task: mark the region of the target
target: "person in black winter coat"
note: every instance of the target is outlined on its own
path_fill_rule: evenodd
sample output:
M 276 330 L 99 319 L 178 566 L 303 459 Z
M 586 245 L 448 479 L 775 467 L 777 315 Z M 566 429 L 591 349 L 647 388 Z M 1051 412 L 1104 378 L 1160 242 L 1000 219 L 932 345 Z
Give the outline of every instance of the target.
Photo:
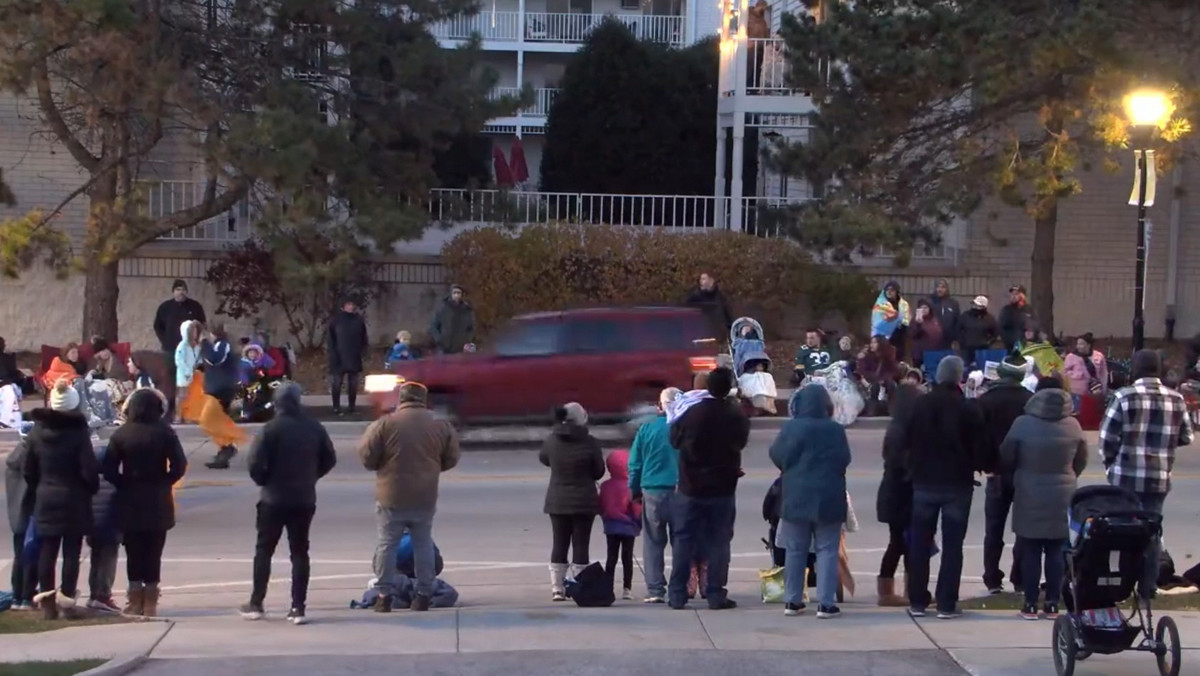
M 590 563 L 589 552 L 590 536 L 599 507 L 599 496 L 596 484 L 605 475 L 606 469 L 603 452 L 598 442 L 587 430 L 588 412 L 580 405 L 572 401 L 557 410 L 555 427 L 543 443 L 539 456 L 540 463 L 551 469 L 543 510 L 551 519 L 552 539 L 550 562 L 552 601 L 565 601 L 564 581 L 568 574 L 568 551 L 576 574 Z
M 700 309 L 715 335 L 713 337 L 721 341 L 727 340 L 733 321 L 733 317 L 725 297 L 719 288 L 716 281 L 708 272 L 700 274 L 699 285 L 687 297 L 686 305 Z
M 965 398 L 960 388 L 964 367 L 963 359 L 952 356 L 941 360 L 936 373 L 936 383 L 930 392 L 917 399 L 900 441 L 913 487 L 913 513 L 911 529 L 907 589 L 911 614 L 917 617 L 923 616 L 931 600 L 928 588 L 934 532 L 941 517 L 942 555 L 936 594 L 938 616 L 947 620 L 958 616 L 958 597 L 963 561 L 963 550 L 974 487 L 974 475 L 978 467 L 978 449 L 983 419 L 976 405 Z
M 985 492 L 984 582 L 990 593 L 1002 592 L 1004 575 L 1000 567 L 1004 543 L 1005 526 L 1015 497 L 1012 472 L 1004 472 L 1000 460 L 999 449 L 1016 419 L 1025 414 L 1025 406 L 1033 394 L 1021 384 L 1026 374 L 1026 358 L 1018 356 L 1006 358 L 997 368 L 998 379 L 978 398 L 978 405 L 983 416 L 985 441 L 978 467 L 987 474 Z M 1021 557 L 1019 537 L 1013 544 L 1013 562 L 1010 579 L 1016 589 L 1020 587 Z
M 243 617 L 255 620 L 263 616 L 263 605 L 271 572 L 271 559 L 283 534 L 287 532 L 292 571 L 291 608 L 287 618 L 294 624 L 306 624 L 306 603 L 310 572 L 309 534 L 316 507 L 316 483 L 336 466 L 336 451 L 326 429 L 302 409 L 300 386 L 289 383 L 278 388 L 274 394 L 275 418 L 266 424 L 253 443 L 248 462 L 251 479 L 261 488 L 256 521 L 257 538 L 253 566 L 253 586 L 249 602 L 241 610 Z
M 881 561 L 877 587 L 878 603 L 882 606 L 899 606 L 906 603 L 906 599 L 896 593 L 895 576 L 901 560 L 908 571 L 908 548 L 905 536 L 912 522 L 912 485 L 905 459 L 903 439 L 906 426 L 921 392 L 918 386 L 906 383 L 898 386 L 891 403 L 892 417 L 884 436 L 882 454 L 884 467 L 883 475 L 877 494 L 876 508 L 878 521 L 889 526 L 889 540 Z
M 1002 308 L 999 317 L 999 326 L 1000 336 L 1004 344 L 1006 352 L 1012 352 L 1023 340 L 1026 327 L 1036 325 L 1034 310 L 1028 302 L 1025 287 L 1021 285 L 1014 285 L 1009 290 L 1009 303 Z
M 14 608 L 27 610 L 32 608 L 33 600 L 37 585 L 37 568 L 23 555 L 25 539 L 33 512 L 35 495 L 24 478 L 24 466 L 29 450 L 28 440 L 23 436 L 6 458 L 5 488 L 7 512 L 13 536 L 13 548 L 14 556 L 12 565 L 11 578 Z
M 188 297 L 188 286 L 183 279 L 175 279 L 172 285 L 172 297 L 161 303 L 156 312 L 153 327 L 162 351 L 167 372 L 164 382 L 164 393 L 168 399 L 168 412 L 173 420 L 176 397 L 175 386 L 176 379 L 174 354 L 179 340 L 181 325 L 187 321 L 207 322 L 204 307 L 197 301 Z
M 984 296 L 978 296 L 973 301 L 971 308 L 959 316 L 956 328 L 956 338 L 959 344 L 960 353 L 966 365 L 970 366 L 974 363 L 976 351 L 989 349 L 999 336 L 999 330 L 995 319 L 988 311 L 989 300 Z
M 342 414 L 341 399 L 342 381 L 346 381 L 349 412 L 352 416 L 355 412 L 360 374 L 363 370 L 364 354 L 369 346 L 367 327 L 354 302 L 346 301 L 329 323 L 327 342 L 327 353 L 332 403 L 335 414 Z
M 27 438 L 29 448 L 23 471 L 27 483 L 35 495 L 33 522 L 39 541 L 38 566 L 39 591 L 34 599 L 47 619 L 57 619 L 59 606 L 74 607 L 76 600 L 83 539 L 93 529 L 92 497 L 99 489 L 99 468 L 86 418 L 79 412 L 80 398 L 78 391 L 63 382 L 54 388 L 50 396 L 50 409 L 36 409 L 32 414 L 35 423 Z M 54 569 L 62 550 L 62 585 L 56 590 Z
M 937 319 L 943 331 L 941 340 L 936 349 L 949 350 L 958 338 L 958 324 L 961 314 L 959 302 L 950 295 L 949 281 L 945 279 L 939 279 L 935 286 L 935 290 L 929 301 L 933 317 Z
M 461 286 L 455 285 L 451 287 L 449 295 L 441 302 L 434 315 L 430 330 L 430 337 L 441 354 L 455 354 L 463 352 L 466 345 L 473 342 L 475 337 L 475 316 L 473 308 L 465 299 L 465 291 Z
M 123 535 L 129 584 L 126 614 L 156 616 L 161 576 L 162 555 L 168 531 L 175 526 L 175 507 L 172 488 L 186 473 L 188 463 L 177 435 L 165 418 L 165 397 L 156 391 L 143 389 L 132 393 L 125 407 L 126 422 L 110 437 L 103 465 L 105 479 L 116 487 L 116 512 L 118 528 Z
M 679 482 L 673 518 L 675 528 L 672 546 L 672 572 L 668 587 L 668 603 L 678 610 L 687 605 L 687 586 L 692 563 L 697 557 L 707 563 L 706 598 L 710 609 L 718 610 L 736 607 L 736 603 L 728 598 L 726 588 L 736 508 L 736 492 L 738 481 L 742 475 L 741 454 L 748 441 L 750 422 L 738 405 L 727 400 L 734 383 L 733 372 L 727 368 L 718 368 L 709 373 L 707 380 L 708 397 L 693 404 L 676 418 L 668 414 L 671 445 L 679 450 Z

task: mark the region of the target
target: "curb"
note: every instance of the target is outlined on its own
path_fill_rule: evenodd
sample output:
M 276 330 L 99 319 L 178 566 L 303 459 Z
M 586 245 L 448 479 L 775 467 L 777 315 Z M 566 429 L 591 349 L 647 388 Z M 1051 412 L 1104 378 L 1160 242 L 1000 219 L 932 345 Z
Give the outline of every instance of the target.
M 150 650 L 138 653 L 132 653 L 122 657 L 115 657 L 103 664 L 80 673 L 75 676 L 122 676 L 136 670 L 147 661 Z

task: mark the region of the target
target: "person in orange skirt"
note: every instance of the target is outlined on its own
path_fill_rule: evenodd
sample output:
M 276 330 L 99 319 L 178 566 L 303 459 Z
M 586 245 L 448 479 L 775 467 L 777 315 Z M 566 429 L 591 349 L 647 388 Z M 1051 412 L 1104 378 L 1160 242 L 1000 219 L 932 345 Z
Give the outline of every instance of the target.
M 211 469 L 228 469 L 230 461 L 238 452 L 237 445 L 245 441 L 245 435 L 228 414 L 239 384 L 239 367 L 240 357 L 234 352 L 222 323 L 212 325 L 209 336 L 201 341 L 201 358 L 204 368 L 203 388 L 205 393 L 204 402 L 199 415 L 199 425 L 208 435 L 218 450 L 216 456 L 205 465 Z

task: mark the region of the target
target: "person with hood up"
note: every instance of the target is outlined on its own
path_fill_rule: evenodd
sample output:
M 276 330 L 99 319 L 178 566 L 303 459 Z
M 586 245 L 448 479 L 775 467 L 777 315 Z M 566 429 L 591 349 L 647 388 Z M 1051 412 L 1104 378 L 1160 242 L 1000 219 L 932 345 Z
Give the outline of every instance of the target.
M 959 302 L 950 295 L 949 281 L 945 279 L 939 279 L 936 284 L 934 292 L 929 301 L 931 310 L 930 315 L 938 321 L 942 329 L 941 341 L 929 349 L 944 350 L 950 350 L 958 337 L 958 322 L 961 315 Z
M 458 285 L 453 285 L 448 296 L 441 302 L 434 314 L 430 330 L 430 336 L 440 354 L 456 354 L 464 352 L 467 345 L 472 344 L 475 338 L 475 316 L 473 308 L 465 298 L 465 289 Z
M 739 479 L 743 475 L 741 457 L 749 437 L 750 423 L 740 407 L 729 399 L 735 378 L 730 368 L 717 368 L 707 375 L 707 396 L 691 403 L 679 414 L 685 397 L 680 397 L 668 411 L 671 445 L 680 451 L 679 486 L 673 503 L 675 535 L 672 551 L 672 571 L 668 591 L 668 602 L 673 609 L 684 609 L 687 604 L 687 589 L 693 561 L 698 558 L 706 563 L 705 596 L 710 610 L 734 609 L 738 604 L 728 597 L 727 585 L 736 508 L 736 492 Z
M 440 475 L 456 467 L 460 457 L 459 441 L 455 429 L 449 421 L 436 417 L 428 408 L 429 391 L 421 383 L 407 382 L 399 387 L 397 409 L 369 425 L 360 442 L 358 453 L 364 467 L 376 474 L 376 505 L 378 541 L 373 561 L 379 600 L 374 607 L 375 612 L 387 613 L 392 611 L 396 593 L 397 557 L 398 547 L 406 530 L 411 538 L 417 584 L 409 609 L 421 612 L 431 608 L 436 582 L 436 552 L 432 532 L 437 505 Z
M 218 450 L 214 458 L 205 465 L 211 469 L 228 469 L 232 458 L 238 453 L 237 444 L 245 442 L 245 434 L 228 414 L 237 392 L 239 361 L 229 340 L 223 324 L 217 323 L 211 329 L 209 337 L 201 341 L 200 351 L 205 370 L 204 383 L 205 396 L 199 423 Z
M 33 523 L 39 541 L 38 558 L 39 593 L 33 598 L 46 619 L 57 619 L 60 608 L 72 608 L 76 605 L 83 539 L 93 528 L 92 497 L 99 488 L 99 465 L 93 449 L 88 421 L 80 411 L 80 394 L 63 379 L 50 392 L 50 409 L 35 409 L 32 416 L 35 423 L 27 438 L 28 450 L 23 469 L 25 480 L 34 495 Z M 62 558 L 61 587 L 55 585 L 55 568 L 61 551 Z
M 896 350 L 897 361 L 904 361 L 907 336 L 911 317 L 908 301 L 902 297 L 899 282 L 889 281 L 881 291 L 876 301 L 871 314 L 872 335 L 884 337 Z
M 544 504 L 544 512 L 551 518 L 552 542 L 550 561 L 552 601 L 565 601 L 565 579 L 578 573 L 590 563 L 589 546 L 593 525 L 599 510 L 599 499 L 596 484 L 605 475 L 605 461 L 600 445 L 587 429 L 587 411 L 577 402 L 569 402 L 556 411 L 554 428 L 542 445 L 539 461 L 551 471 Z M 568 549 L 571 556 L 568 565 Z
M 203 324 L 207 320 L 203 306 L 197 301 L 188 297 L 188 286 L 184 280 L 176 279 L 172 284 L 172 297 L 161 303 L 156 312 L 153 324 L 153 328 L 160 345 L 168 371 L 166 383 L 169 389 L 163 390 L 168 399 L 168 417 L 173 419 L 178 396 L 174 386 L 178 380 L 174 367 L 177 362 L 174 358 L 176 354 L 176 338 L 182 330 L 183 323 L 191 321 Z
M 13 536 L 13 558 L 11 574 L 13 601 L 12 610 L 23 611 L 33 610 L 33 600 L 37 587 L 37 568 L 24 554 L 24 545 L 33 512 L 35 494 L 24 478 L 24 468 L 29 451 L 28 429 L 21 427 L 20 440 L 6 458 L 5 487 L 7 513 Z
M 601 484 L 599 494 L 601 519 L 607 542 L 606 572 L 610 580 L 615 580 L 616 565 L 619 557 L 622 565 L 623 579 L 623 600 L 632 600 L 633 562 L 633 548 L 635 540 L 640 533 L 642 513 L 641 504 L 633 500 L 629 485 L 629 451 L 617 450 L 609 454 L 606 463 L 610 477 Z
M 641 502 L 645 535 L 643 539 L 643 566 L 647 590 L 645 603 L 656 604 L 664 603 L 666 594 L 665 561 L 665 550 L 672 538 L 672 505 L 679 475 L 679 452 L 671 445 L 669 427 L 666 420 L 666 410 L 683 393 L 677 388 L 667 388 L 659 394 L 659 415 L 639 427 L 632 444 L 628 460 L 629 484 L 632 499 Z
M 291 605 L 286 619 L 294 625 L 307 624 L 306 605 L 310 573 L 309 534 L 316 507 L 316 484 L 335 467 L 337 461 L 334 446 L 325 428 L 301 408 L 301 389 L 295 383 L 286 383 L 274 392 L 274 403 L 277 415 L 265 425 L 253 442 L 248 461 L 250 477 L 261 488 L 256 521 L 257 538 L 253 566 L 253 586 L 249 602 L 240 608 L 243 618 L 254 620 L 264 617 L 263 606 L 271 573 L 271 559 L 282 536 L 286 530 L 292 567 Z
M 204 403 L 204 376 L 201 355 L 201 343 L 204 327 L 200 322 L 189 320 L 180 325 L 180 340 L 175 349 L 173 357 L 175 386 L 174 390 L 177 394 L 177 406 L 168 406 L 169 413 L 172 409 L 178 411 L 178 422 L 198 422 Z
M 815 540 L 818 599 L 817 618 L 827 619 L 839 616 L 841 611 L 835 603 L 839 581 L 839 549 L 843 526 L 847 521 L 846 471 L 852 457 L 844 428 L 832 420 L 833 404 L 826 388 L 808 387 L 795 391 L 789 403 L 790 419 L 771 446 L 769 454 L 773 463 L 782 473 L 782 496 L 781 519 L 776 536 L 776 545 L 785 548 L 785 615 L 798 615 L 804 609 L 803 596 L 806 585 L 806 564 L 811 543 Z
M 1006 352 L 1012 352 L 1021 343 L 1026 326 L 1036 326 L 1036 320 L 1032 306 L 1028 302 L 1025 286 L 1019 285 L 1013 285 L 1009 290 L 1009 303 L 1002 308 L 999 318 L 999 330 Z
M 124 424 L 114 432 L 109 440 L 103 463 L 104 478 L 116 487 L 115 507 L 117 528 L 122 534 L 126 557 L 126 570 L 128 583 L 126 615 L 156 617 L 160 591 L 162 557 L 168 531 L 175 526 L 175 505 L 172 492 L 175 485 L 186 474 L 188 462 L 179 439 L 167 420 L 166 396 L 154 390 L 142 389 L 134 392 L 126 402 Z
M 727 340 L 733 321 L 733 317 L 726 298 L 718 286 L 717 281 L 710 273 L 705 272 L 700 275 L 698 286 L 691 291 L 686 300 L 686 306 L 697 308 L 701 311 L 711 330 L 720 343 Z
M 364 355 L 369 347 L 368 331 L 364 320 L 355 303 L 347 299 L 329 323 L 327 338 L 327 349 L 332 407 L 336 415 L 341 415 L 341 388 L 344 379 L 347 388 L 348 414 L 355 415 L 360 374 L 363 370 Z
M 975 356 L 978 351 L 990 349 L 991 345 L 998 339 L 999 333 L 998 327 L 994 317 L 988 312 L 989 302 L 988 297 L 980 295 L 974 298 L 971 307 L 959 317 L 956 327 L 956 338 L 959 344 L 960 354 L 966 365 L 972 365 L 975 361 Z M 982 364 L 975 366 L 982 368 Z
M 997 379 L 978 399 L 978 406 L 983 418 L 984 445 L 979 466 L 987 475 L 985 493 L 985 529 L 983 559 L 984 568 L 983 581 L 990 594 L 1002 593 L 1004 576 L 1000 566 L 1004 545 L 1005 526 L 1014 501 L 1015 491 L 1012 473 L 1006 470 L 1000 459 L 1000 448 L 1016 420 L 1027 412 L 1026 406 L 1033 394 L 1022 384 L 1028 371 L 1025 357 L 1010 356 L 997 366 Z M 1020 589 L 1023 580 L 1021 544 L 1018 540 L 1013 547 L 1010 579 L 1015 589 Z
M 960 388 L 964 367 L 963 359 L 951 356 L 940 361 L 932 390 L 918 399 L 904 429 L 901 445 L 905 452 L 905 463 L 913 483 L 913 516 L 911 530 L 907 587 L 910 616 L 923 617 L 931 600 L 928 588 L 932 547 L 940 515 L 941 521 L 942 552 L 936 591 L 937 615 L 939 619 L 952 619 L 960 616 L 958 600 L 963 562 L 963 551 L 974 488 L 974 476 L 978 463 L 979 430 L 983 425 L 982 416 L 973 402 L 967 400 Z
M 260 344 L 252 342 L 245 345 L 242 351 L 242 357 L 238 365 L 239 369 L 239 382 L 243 385 L 248 385 L 263 376 L 266 372 L 275 367 L 275 362 Z
M 912 329 L 912 365 L 920 368 L 924 363 L 924 356 L 926 352 L 948 349 L 942 346 L 946 343 L 944 326 L 934 312 L 930 303 L 926 298 L 918 299 Z
M 898 386 L 891 408 L 892 416 L 884 436 L 882 450 L 884 470 L 882 479 L 878 490 L 876 508 L 878 521 L 888 525 L 889 540 L 881 561 L 877 587 L 878 602 L 880 606 L 902 607 L 907 605 L 907 598 L 903 594 L 903 584 L 898 596 L 895 578 L 899 565 L 903 560 L 905 571 L 909 569 L 906 535 L 912 523 L 912 485 L 902 444 L 904 431 L 918 398 L 922 393 L 919 385 L 905 383 Z
M 1064 572 L 1064 552 L 1069 538 L 1069 526 L 1063 516 L 1068 510 L 1080 476 L 1087 465 L 1088 445 L 1080 424 L 1072 416 L 1073 407 L 1069 394 L 1057 386 L 1041 389 L 1027 401 L 1024 414 L 1017 418 L 1000 446 L 999 459 L 1004 470 L 1012 476 L 1015 489 L 1012 530 L 1020 543 L 1024 601 L 1021 616 L 1032 621 L 1038 619 L 1039 582 L 1044 563 L 1046 590 L 1042 611 L 1049 620 L 1057 617 Z

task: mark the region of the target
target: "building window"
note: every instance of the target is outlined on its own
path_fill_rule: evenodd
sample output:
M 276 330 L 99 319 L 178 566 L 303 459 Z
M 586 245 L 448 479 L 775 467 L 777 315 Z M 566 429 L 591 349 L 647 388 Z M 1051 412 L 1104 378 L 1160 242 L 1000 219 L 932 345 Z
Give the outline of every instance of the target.
M 620 6 L 622 10 L 633 10 L 635 11 L 641 9 L 641 0 L 621 0 Z
M 301 80 L 318 80 L 324 78 L 328 43 L 327 29 L 324 25 L 316 24 L 294 24 L 290 38 L 291 42 L 290 47 L 293 51 L 297 65 L 292 68 L 292 77 Z

